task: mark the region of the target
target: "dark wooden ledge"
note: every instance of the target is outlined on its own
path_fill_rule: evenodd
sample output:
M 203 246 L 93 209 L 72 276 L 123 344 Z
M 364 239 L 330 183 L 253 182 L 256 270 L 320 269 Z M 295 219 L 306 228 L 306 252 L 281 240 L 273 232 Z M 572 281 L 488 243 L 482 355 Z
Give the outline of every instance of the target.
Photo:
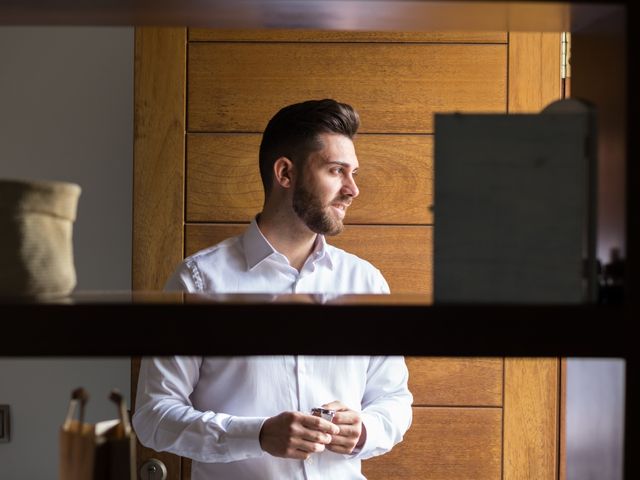
M 391 354 L 437 356 L 547 356 L 630 357 L 634 350 L 631 331 L 633 318 L 630 307 L 599 305 L 484 305 L 480 304 L 432 305 L 428 297 L 394 294 L 386 296 L 354 295 L 332 298 L 304 295 L 271 296 L 267 295 L 228 295 L 206 296 L 176 293 L 146 292 L 117 292 L 113 293 L 79 293 L 59 300 L 39 301 L 5 299 L 0 305 L 0 314 L 5 329 L 0 347 L 0 356 L 115 356 L 183 354 L 231 355 L 278 354 Z

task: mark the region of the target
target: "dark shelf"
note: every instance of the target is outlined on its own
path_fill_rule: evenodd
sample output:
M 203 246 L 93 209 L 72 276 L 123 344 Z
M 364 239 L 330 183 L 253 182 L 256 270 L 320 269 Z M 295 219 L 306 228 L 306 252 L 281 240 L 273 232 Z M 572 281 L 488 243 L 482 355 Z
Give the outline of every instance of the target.
M 11 323 L 0 351 L 1 356 L 118 356 L 180 354 L 225 355 L 290 354 L 392 354 L 432 356 L 571 356 L 628 358 L 634 353 L 631 338 L 632 308 L 623 306 L 603 305 L 430 305 L 428 298 L 402 295 L 378 296 L 344 296 L 329 300 L 297 295 L 268 299 L 263 296 L 237 295 L 210 297 L 176 294 L 120 294 L 74 296 L 59 302 L 5 301 L 0 307 L 1 317 L 25 319 Z

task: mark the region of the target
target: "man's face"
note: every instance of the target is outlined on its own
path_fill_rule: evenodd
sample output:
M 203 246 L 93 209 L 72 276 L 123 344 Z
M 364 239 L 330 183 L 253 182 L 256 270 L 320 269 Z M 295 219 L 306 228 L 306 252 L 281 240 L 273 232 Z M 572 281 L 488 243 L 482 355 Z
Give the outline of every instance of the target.
M 313 232 L 326 235 L 338 235 L 343 229 L 343 220 L 347 210 L 353 199 L 358 196 L 359 191 L 354 178 L 358 171 L 359 165 L 353 142 L 348 137 L 338 134 L 325 133 L 319 136 L 323 144 L 323 148 L 311 154 L 300 173 L 296 178 L 293 193 L 293 209 L 299 217 Z

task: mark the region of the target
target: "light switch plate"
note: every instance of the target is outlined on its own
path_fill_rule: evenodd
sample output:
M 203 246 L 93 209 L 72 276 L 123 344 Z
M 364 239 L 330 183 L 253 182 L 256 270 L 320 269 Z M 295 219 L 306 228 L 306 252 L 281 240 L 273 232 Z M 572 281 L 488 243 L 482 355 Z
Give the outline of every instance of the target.
M 6 443 L 10 441 L 10 418 L 9 411 L 10 413 L 9 405 L 0 405 L 0 443 Z

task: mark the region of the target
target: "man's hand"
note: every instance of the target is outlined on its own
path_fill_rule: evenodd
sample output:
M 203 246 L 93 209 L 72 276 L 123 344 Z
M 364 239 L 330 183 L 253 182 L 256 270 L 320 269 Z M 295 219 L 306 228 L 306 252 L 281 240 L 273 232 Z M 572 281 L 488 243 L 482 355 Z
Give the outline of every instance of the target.
M 335 425 L 322 418 L 297 412 L 284 412 L 276 416 L 268 418 L 264 423 L 260 432 L 259 439 L 262 449 L 273 456 L 305 460 L 313 453 L 322 452 L 332 440 L 332 435 L 338 434 L 340 429 Z
M 333 423 L 339 426 L 340 431 L 337 435 L 333 435 L 331 443 L 325 447 L 334 453 L 349 454 L 355 453 L 361 449 L 365 442 L 366 438 L 366 431 L 359 412 L 350 409 L 345 405 L 339 401 L 336 401 L 323 405 L 322 408 L 336 410 L 336 414 L 333 418 Z

